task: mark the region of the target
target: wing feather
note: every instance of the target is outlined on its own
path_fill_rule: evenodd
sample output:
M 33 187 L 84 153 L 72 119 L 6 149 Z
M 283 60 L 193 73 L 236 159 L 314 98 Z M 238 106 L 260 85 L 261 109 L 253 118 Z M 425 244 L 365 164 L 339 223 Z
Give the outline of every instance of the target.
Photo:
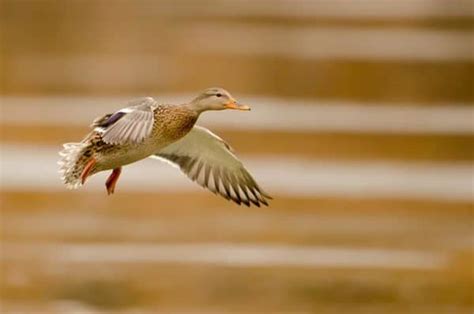
M 229 145 L 220 138 L 203 127 L 195 126 L 186 136 L 172 144 L 159 151 L 152 156 L 162 160 L 163 159 L 176 165 L 193 181 L 219 195 L 240 205 L 240 204 L 261 206 L 261 204 L 268 205 L 268 199 L 272 198 L 262 190 L 240 161 L 232 151 Z
M 98 130 L 102 132 L 102 139 L 107 143 L 111 144 L 138 143 L 142 141 L 151 134 L 154 121 L 154 110 L 157 106 L 156 101 L 150 97 L 136 100 L 130 103 L 131 105 L 113 114 L 101 124 L 98 124 Z

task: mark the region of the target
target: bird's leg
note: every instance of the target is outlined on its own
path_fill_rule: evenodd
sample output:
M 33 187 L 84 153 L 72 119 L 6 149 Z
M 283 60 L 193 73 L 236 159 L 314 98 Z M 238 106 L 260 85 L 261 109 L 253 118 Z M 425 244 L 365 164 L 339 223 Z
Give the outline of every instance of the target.
M 87 178 L 90 174 L 93 168 L 96 163 L 96 160 L 93 158 L 91 158 L 87 163 L 82 172 L 80 177 L 81 181 L 81 184 L 84 184 Z
M 108 178 L 105 185 L 106 185 L 107 190 L 108 194 L 109 195 L 114 193 L 115 186 L 118 180 L 121 173 L 121 167 L 113 169 L 113 170 L 111 174 Z

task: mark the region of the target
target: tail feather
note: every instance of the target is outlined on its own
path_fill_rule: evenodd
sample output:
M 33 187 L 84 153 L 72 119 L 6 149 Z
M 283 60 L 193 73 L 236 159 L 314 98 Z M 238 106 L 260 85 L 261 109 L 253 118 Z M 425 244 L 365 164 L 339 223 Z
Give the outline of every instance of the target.
M 57 164 L 60 166 L 59 173 L 61 174 L 61 178 L 65 185 L 70 189 L 75 189 L 82 185 L 80 177 L 83 170 L 85 166 L 85 164 L 82 160 L 84 150 L 88 144 L 82 143 L 67 143 L 63 145 L 64 149 L 58 153 L 61 157 Z

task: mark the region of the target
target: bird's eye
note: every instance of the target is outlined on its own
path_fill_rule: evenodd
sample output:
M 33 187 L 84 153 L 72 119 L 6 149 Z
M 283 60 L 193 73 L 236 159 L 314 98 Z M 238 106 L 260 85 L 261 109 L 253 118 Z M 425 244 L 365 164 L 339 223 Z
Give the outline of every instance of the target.
M 222 94 L 221 93 L 217 93 L 216 96 L 218 97 L 222 97 Z

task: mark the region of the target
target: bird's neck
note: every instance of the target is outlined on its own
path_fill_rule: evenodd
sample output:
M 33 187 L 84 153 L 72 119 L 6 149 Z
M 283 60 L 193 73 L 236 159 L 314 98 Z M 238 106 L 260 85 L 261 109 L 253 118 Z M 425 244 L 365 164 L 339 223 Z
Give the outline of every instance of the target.
M 190 111 L 194 113 L 199 117 L 199 116 L 202 112 L 206 111 L 206 108 L 205 108 L 198 103 L 199 102 L 192 101 L 192 102 L 185 104 L 181 105 L 185 108 Z

